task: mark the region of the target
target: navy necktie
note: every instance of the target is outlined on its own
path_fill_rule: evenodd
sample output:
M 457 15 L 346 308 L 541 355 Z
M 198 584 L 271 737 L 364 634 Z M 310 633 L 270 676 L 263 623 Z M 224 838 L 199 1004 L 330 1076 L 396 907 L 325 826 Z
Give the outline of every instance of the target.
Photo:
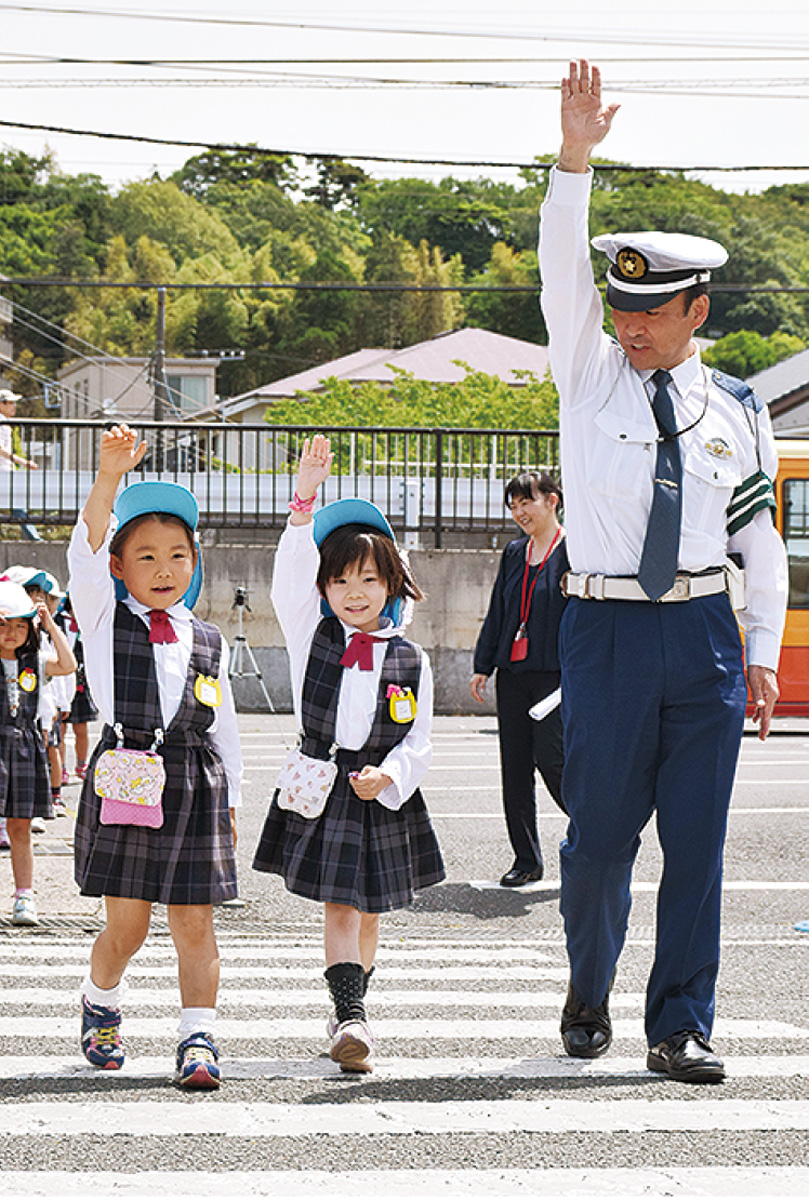
M 673 586 L 677 569 L 681 520 L 682 496 L 681 490 L 682 470 L 672 400 L 667 387 L 672 378 L 668 371 L 658 369 L 651 378 L 656 387 L 652 407 L 660 435 L 658 444 L 652 504 L 638 572 L 638 581 L 650 600 L 656 601 Z

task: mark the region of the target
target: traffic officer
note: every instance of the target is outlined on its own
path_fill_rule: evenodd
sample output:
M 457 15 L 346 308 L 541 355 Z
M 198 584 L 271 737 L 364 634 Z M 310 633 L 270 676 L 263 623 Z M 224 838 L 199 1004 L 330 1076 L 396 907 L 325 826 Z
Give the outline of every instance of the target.
M 570 821 L 561 849 L 561 904 L 572 976 L 560 1030 L 568 1055 L 597 1058 L 610 1044 L 609 992 L 628 924 L 631 876 L 642 830 L 655 812 L 664 865 L 658 893 L 656 950 L 646 997 L 647 1066 L 674 1079 L 714 1083 L 724 1078 L 724 1066 L 710 1045 L 718 964 L 722 860 L 727 815 L 747 699 L 736 608 L 744 630 L 747 673 L 761 738 L 766 737 L 778 691 L 776 674 L 786 601 L 786 564 L 783 544 L 773 524 L 776 453 L 767 412 L 745 384 L 705 368 L 693 336 L 709 314 L 706 280 L 728 255 L 716 242 L 676 234 L 628 233 L 593 239 L 608 256 L 607 293 L 617 340 L 606 335 L 589 253 L 590 152 L 607 134 L 618 106 L 602 106 L 600 73 L 582 60 L 562 83 L 562 149 L 542 207 L 540 237 L 542 306 L 549 334 L 551 368 L 560 396 L 561 458 L 570 564 L 560 642 L 566 762 L 563 785 Z M 744 561 L 745 599 L 741 598 L 742 573 L 729 554 Z

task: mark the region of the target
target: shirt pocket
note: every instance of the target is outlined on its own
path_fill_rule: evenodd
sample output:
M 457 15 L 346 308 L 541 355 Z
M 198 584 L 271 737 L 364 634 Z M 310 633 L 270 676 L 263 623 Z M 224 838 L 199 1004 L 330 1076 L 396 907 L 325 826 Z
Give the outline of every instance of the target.
M 614 500 L 618 498 L 630 499 L 634 503 L 650 496 L 656 453 L 656 432 L 653 426 L 604 409 L 593 420 L 598 432 L 590 447 L 588 477 L 588 484 L 593 490 Z
M 683 456 L 684 503 L 684 521 L 716 537 L 725 537 L 726 511 L 734 489 L 742 482 L 742 471 L 737 456 L 722 459 L 710 454 L 699 444 L 693 447 Z

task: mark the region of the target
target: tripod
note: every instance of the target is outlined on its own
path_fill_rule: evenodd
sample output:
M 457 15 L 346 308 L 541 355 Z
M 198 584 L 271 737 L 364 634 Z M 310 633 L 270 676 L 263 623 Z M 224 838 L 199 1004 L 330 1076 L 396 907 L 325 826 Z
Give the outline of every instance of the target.
M 256 678 L 271 713 L 275 713 L 275 709 L 254 654 L 243 631 L 243 609 L 251 610 L 247 600 L 247 589 L 237 585 L 232 608 L 237 610 L 238 630 L 230 650 L 228 674 L 230 679 Z M 245 657 L 249 670 L 244 668 Z

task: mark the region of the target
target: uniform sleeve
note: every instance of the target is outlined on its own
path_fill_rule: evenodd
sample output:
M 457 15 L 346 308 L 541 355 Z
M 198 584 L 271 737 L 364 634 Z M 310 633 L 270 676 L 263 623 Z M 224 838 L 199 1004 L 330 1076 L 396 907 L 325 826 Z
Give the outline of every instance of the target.
M 227 643 L 223 636 L 222 641 L 218 680 L 222 697 L 222 703 L 217 711 L 216 720 L 210 734 L 211 741 L 223 763 L 228 783 L 228 804 L 230 808 L 238 808 L 242 802 L 243 761 L 235 707 L 228 671 L 229 663 L 229 649 Z
M 498 648 L 505 615 L 505 599 L 504 595 L 506 558 L 504 551 L 492 591 L 489 608 L 478 637 L 474 653 L 473 669 L 475 673 L 490 676 L 495 668 Z
M 582 174 L 563 172 L 554 166 L 550 173 L 549 186 L 541 211 L 539 246 L 539 258 L 542 287 L 541 305 L 549 335 L 549 354 L 552 373 L 562 404 L 572 406 L 588 396 L 611 341 L 603 331 L 604 310 L 599 292 L 595 284 L 590 256 L 588 224 L 592 171 Z
M 421 784 L 430 765 L 432 755 L 431 734 L 433 707 L 433 680 L 430 660 L 423 650 L 415 720 L 405 738 L 386 757 L 380 765 L 380 770 L 391 778 L 392 782 L 375 799 L 385 807 L 392 810 L 398 810 Z
M 728 551 L 740 553 L 744 562 L 746 608 L 737 615 L 745 634 L 745 658 L 747 666 L 758 665 L 777 671 L 786 612 L 788 589 L 788 572 L 785 545 L 773 522 L 773 513 L 768 503 L 762 503 L 728 539 Z M 773 481 L 777 473 L 778 459 L 768 411 L 764 408 L 758 415 L 758 432 L 760 468 L 767 480 Z
M 319 552 L 314 539 L 312 522 L 304 525 L 287 525 L 283 531 L 276 550 L 271 591 L 272 602 L 288 647 L 309 641 L 319 621 L 320 609 L 320 596 L 317 591 L 316 582 L 319 565 Z

